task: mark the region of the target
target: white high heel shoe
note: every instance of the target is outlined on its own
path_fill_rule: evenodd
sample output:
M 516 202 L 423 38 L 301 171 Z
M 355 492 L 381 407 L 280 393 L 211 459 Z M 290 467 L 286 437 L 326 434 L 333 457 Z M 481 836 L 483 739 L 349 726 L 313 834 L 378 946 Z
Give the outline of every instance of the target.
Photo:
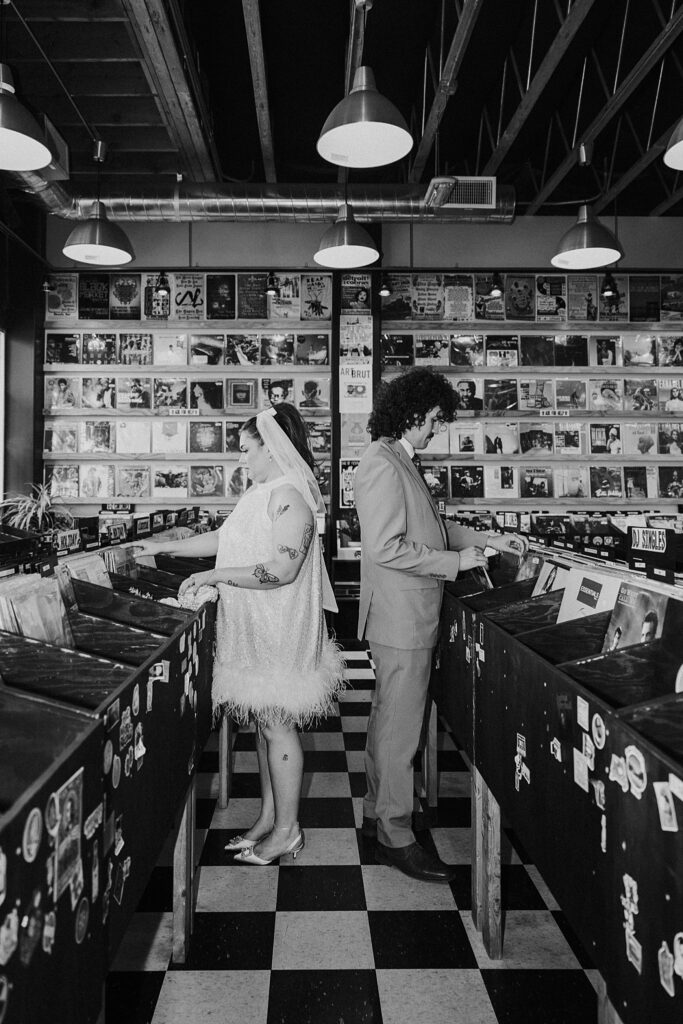
M 244 849 L 235 856 L 234 860 L 240 862 L 260 866 L 267 866 L 280 857 L 290 854 L 296 859 L 297 854 L 305 847 L 305 835 L 303 830 L 300 830 L 298 834 L 287 847 L 287 848 L 280 853 L 268 859 L 262 858 L 255 853 L 253 846 L 249 849 Z

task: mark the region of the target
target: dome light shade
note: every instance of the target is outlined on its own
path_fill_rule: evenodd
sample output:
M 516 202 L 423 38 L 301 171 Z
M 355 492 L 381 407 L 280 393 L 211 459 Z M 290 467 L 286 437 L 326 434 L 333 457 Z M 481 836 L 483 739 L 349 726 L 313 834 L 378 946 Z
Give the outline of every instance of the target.
M 555 255 L 551 259 L 551 263 L 556 267 L 567 270 L 586 270 L 613 264 L 624 257 L 624 251 L 615 235 L 595 218 L 588 205 L 580 205 L 576 223 L 562 236 Z
M 107 219 L 104 204 L 98 201 L 94 203 L 92 216 L 76 225 L 71 232 L 62 250 L 65 256 L 78 262 L 103 266 L 114 266 L 126 264 L 134 258 L 134 251 L 124 231 L 118 226 Z
M 368 265 L 379 258 L 379 252 L 369 234 L 356 222 L 350 205 L 345 203 L 340 206 L 337 220 L 322 236 L 318 250 L 314 255 L 315 262 L 322 266 L 339 269 L 354 268 Z
M 683 117 L 677 125 L 670 138 L 663 158 L 666 165 L 677 170 L 683 170 Z
M 499 273 L 495 272 L 492 276 L 491 286 L 488 294 L 490 298 L 494 298 L 497 299 L 502 298 L 504 292 L 503 283 Z
M 37 122 L 16 97 L 12 72 L 7 64 L 0 63 L 0 170 L 25 171 L 42 169 L 52 162 L 52 154 L 43 140 L 43 134 Z
M 326 160 L 338 166 L 359 168 L 385 166 L 406 156 L 414 142 L 403 117 L 396 107 L 377 90 L 372 70 L 365 65 L 356 69 L 352 90 L 334 108 L 324 123 L 317 145 L 318 153 Z
M 378 294 L 382 297 L 385 298 L 392 296 L 393 290 L 389 281 L 386 277 L 383 277 L 381 283 Z

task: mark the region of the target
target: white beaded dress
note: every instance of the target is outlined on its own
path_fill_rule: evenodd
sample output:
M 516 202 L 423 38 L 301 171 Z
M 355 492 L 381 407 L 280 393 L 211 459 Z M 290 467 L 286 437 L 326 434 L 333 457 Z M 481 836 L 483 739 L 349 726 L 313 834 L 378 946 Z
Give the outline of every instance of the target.
M 292 723 L 302 726 L 331 712 L 336 695 L 343 687 L 344 662 L 339 647 L 328 637 L 323 613 L 322 570 L 322 550 L 316 533 L 297 577 L 291 584 L 272 589 L 247 589 L 218 584 L 217 641 L 212 694 L 215 716 L 225 711 L 242 724 L 254 718 L 258 723 Z M 274 480 L 252 486 L 243 496 L 220 529 L 216 568 L 233 567 L 266 563 L 273 558 L 272 524 L 267 511 L 272 491 L 290 482 L 284 476 Z

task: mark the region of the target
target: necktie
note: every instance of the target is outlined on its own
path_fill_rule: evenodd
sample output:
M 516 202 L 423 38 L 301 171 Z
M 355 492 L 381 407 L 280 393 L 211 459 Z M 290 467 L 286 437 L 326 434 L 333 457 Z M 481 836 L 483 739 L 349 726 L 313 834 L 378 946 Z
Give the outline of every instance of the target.
M 421 460 L 418 454 L 414 453 L 412 457 L 412 461 L 419 473 L 424 480 L 424 473 Z

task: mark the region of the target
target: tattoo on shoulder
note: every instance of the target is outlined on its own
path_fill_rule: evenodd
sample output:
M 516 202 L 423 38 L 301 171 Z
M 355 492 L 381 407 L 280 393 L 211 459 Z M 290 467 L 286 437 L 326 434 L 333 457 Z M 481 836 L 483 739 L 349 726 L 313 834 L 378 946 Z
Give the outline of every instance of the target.
M 312 540 L 313 534 L 313 526 L 307 523 L 304 529 L 300 547 L 300 551 L 304 554 L 307 552 Z
M 267 570 L 263 564 L 257 564 L 253 573 L 256 578 L 261 584 L 276 583 L 280 582 L 279 578 Z
M 277 549 L 280 553 L 284 554 L 288 554 L 289 558 L 293 560 L 299 557 L 300 553 L 293 548 L 283 544 L 279 544 Z
M 280 505 L 276 510 L 274 518 L 274 522 L 276 520 L 285 513 L 289 510 L 290 506 L 287 504 L 285 505 Z

